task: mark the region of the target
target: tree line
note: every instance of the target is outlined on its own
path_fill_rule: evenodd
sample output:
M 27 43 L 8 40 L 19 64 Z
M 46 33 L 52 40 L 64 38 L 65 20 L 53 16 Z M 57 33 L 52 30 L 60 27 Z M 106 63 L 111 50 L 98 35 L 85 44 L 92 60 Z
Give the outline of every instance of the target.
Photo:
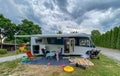
M 41 34 L 42 33 L 41 28 L 40 26 L 34 23 L 33 22 L 26 19 L 23 19 L 20 24 L 18 24 L 12 23 L 10 19 L 6 18 L 1 14 L 0 15 L 0 37 L 1 41 L 0 42 L 2 42 L 2 40 L 3 40 L 8 43 L 14 43 L 14 38 L 15 40 L 14 36 L 15 34 L 22 35 L 26 35 L 37 34 Z M 28 38 L 17 38 L 17 43 L 25 42 L 23 43 L 28 42 L 29 42 L 30 39 Z
M 103 34 L 100 33 L 99 30 L 95 30 L 91 31 L 91 37 L 95 45 L 98 46 L 110 48 L 116 49 L 120 49 L 120 25 L 119 27 L 115 27 L 109 31 L 108 31 Z

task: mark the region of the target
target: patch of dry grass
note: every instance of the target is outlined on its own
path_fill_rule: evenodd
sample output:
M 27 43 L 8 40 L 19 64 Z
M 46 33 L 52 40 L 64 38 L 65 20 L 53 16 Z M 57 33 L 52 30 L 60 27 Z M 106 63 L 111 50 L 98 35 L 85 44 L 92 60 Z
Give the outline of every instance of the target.
M 57 66 L 53 66 L 41 65 L 23 65 L 20 67 L 24 67 L 24 70 L 15 70 L 17 71 L 10 75 L 15 76 L 21 75 L 24 76 L 51 76 L 49 75 L 56 76 L 60 76 L 58 75 L 62 76 L 60 75 L 63 71 L 63 68 L 61 68 Z

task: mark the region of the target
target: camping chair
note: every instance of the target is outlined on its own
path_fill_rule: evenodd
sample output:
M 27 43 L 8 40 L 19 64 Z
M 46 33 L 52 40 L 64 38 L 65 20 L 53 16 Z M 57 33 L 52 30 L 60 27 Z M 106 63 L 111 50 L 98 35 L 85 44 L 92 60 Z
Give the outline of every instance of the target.
M 44 57 L 49 58 L 54 58 L 55 55 L 56 54 L 48 51 L 45 51 L 45 49 L 41 49 Z
M 62 49 L 61 47 L 59 54 L 59 58 L 62 59 Z
M 46 57 L 46 54 L 45 49 L 41 49 L 44 57 Z
M 36 57 L 32 55 L 29 49 L 28 51 L 27 49 L 26 53 L 27 57 L 31 60 L 35 58 Z

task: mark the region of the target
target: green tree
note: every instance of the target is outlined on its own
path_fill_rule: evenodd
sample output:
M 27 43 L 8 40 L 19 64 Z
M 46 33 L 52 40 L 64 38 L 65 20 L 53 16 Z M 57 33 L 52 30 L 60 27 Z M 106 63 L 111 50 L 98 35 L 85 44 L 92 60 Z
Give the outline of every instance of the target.
M 99 42 L 101 34 L 99 31 L 100 30 L 95 30 L 91 31 L 91 37 L 93 41 L 95 44 L 95 45 L 99 45 L 100 43 Z
M 33 23 L 33 22 L 26 19 L 25 19 L 21 21 L 23 22 L 22 23 L 18 25 L 17 29 L 18 29 L 19 32 L 20 30 L 19 34 L 24 35 L 28 35 L 37 34 L 41 34 L 42 33 L 41 28 L 39 25 Z
M 22 20 L 22 23 L 17 26 L 16 31 L 18 31 L 18 35 L 28 35 L 37 34 L 41 34 L 42 33 L 41 28 L 39 25 L 33 23 L 33 22 L 26 19 Z M 23 42 L 27 42 L 31 39 L 28 38 L 21 38 Z
M 94 30 L 91 32 L 91 36 L 95 44 L 98 46 L 110 48 L 114 48 L 115 50 L 115 48 L 120 49 L 120 25 L 119 27 L 115 27 L 109 31 L 105 32 L 107 33 L 101 34 L 100 33 L 98 30 Z
M 72 31 L 74 32 L 70 32 L 73 33 L 80 33 L 77 31 Z
M 11 19 L 10 21 L 7 17 L 6 19 L 1 13 L 0 15 L 0 27 L 1 31 L 0 29 L 1 33 L 2 37 L 3 35 L 3 40 L 5 38 L 9 40 L 12 40 L 14 38 L 13 34 L 14 36 L 16 25 L 13 23 L 11 23 Z
M 62 34 L 62 31 L 58 31 L 57 34 Z
M 104 38 L 105 42 L 105 47 L 110 48 L 111 44 L 110 46 L 111 38 L 111 31 L 107 31 L 105 34 L 105 40 Z
M 112 43 L 113 41 L 112 36 L 113 38 L 112 33 L 114 31 L 110 30 L 110 43 L 109 41 L 110 46 L 108 47 L 112 48 Z
M 0 15 L 0 34 L 3 36 L 0 36 L 0 39 L 1 43 L 3 40 L 1 39 L 5 39 L 6 42 L 12 42 L 13 44 L 14 40 L 14 36 L 16 32 L 17 34 L 22 35 L 28 35 L 37 34 L 41 34 L 42 33 L 41 28 L 39 25 L 33 23 L 33 22 L 26 19 L 22 20 L 22 22 L 21 23 L 17 25 L 13 23 L 12 23 L 10 19 L 6 18 L 1 14 Z M 21 39 L 22 38 L 17 38 L 17 41 L 20 42 L 26 42 L 30 39 L 29 38 L 25 38 Z
M 116 47 L 118 49 L 120 49 L 120 27 L 119 25 L 119 30 L 118 35 Z
M 112 48 L 116 48 L 117 41 L 119 29 L 118 27 L 114 27 L 112 34 L 112 40 L 113 38 L 112 43 Z

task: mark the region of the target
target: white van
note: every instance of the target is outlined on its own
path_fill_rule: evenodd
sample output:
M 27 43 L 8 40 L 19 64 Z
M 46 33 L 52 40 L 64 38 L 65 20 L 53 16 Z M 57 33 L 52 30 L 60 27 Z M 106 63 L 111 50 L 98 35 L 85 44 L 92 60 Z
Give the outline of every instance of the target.
M 42 55 L 42 53 L 41 49 L 43 48 L 49 51 L 55 51 L 62 50 L 62 55 L 85 55 L 88 50 L 95 49 L 95 47 L 91 39 L 90 35 L 83 33 L 73 33 L 69 34 L 52 34 L 44 35 L 46 34 L 35 35 L 31 35 L 31 50 L 32 54 L 37 55 Z

